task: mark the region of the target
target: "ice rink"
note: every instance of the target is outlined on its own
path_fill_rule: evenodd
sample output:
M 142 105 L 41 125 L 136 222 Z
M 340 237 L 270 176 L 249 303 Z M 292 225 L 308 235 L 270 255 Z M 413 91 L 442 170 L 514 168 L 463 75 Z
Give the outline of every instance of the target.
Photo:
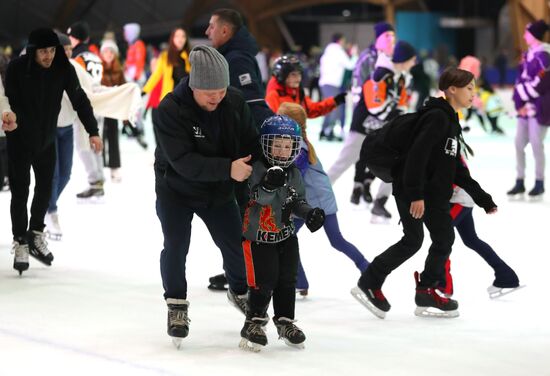
M 122 137 L 122 183 L 114 184 L 107 179 L 104 204 L 83 204 L 76 201 L 75 194 L 87 186 L 81 162 L 75 153 L 73 176 L 59 203 L 59 215 L 64 234 L 62 241 L 49 241 L 55 259 L 52 267 L 46 267 L 31 259 L 31 268 L 20 278 L 12 267 L 9 192 L 0 192 L 0 375 L 263 375 L 471 375 L 550 375 L 549 273 L 550 257 L 550 199 L 539 202 L 510 202 L 505 194 L 515 180 L 514 120 L 502 117 L 507 136 L 487 135 L 478 126 L 465 136 L 477 155 L 469 162 L 472 174 L 500 205 L 497 215 L 488 216 L 478 207 L 474 212 L 478 232 L 517 273 L 526 288 L 496 300 L 489 299 L 486 289 L 493 281 L 492 269 L 457 237 L 451 258 L 460 317 L 455 319 L 430 319 L 414 317 L 414 270 L 422 270 L 429 240 L 420 252 L 389 277 L 383 291 L 393 307 L 384 321 L 375 317 L 351 297 L 349 290 L 356 284 L 359 274 L 350 260 L 330 247 L 323 230 L 311 235 L 305 228 L 300 233 L 301 256 L 311 285 L 308 299 L 297 298 L 296 317 L 307 338 L 305 350 L 291 349 L 278 339 L 273 323 L 268 324 L 268 346 L 259 354 L 244 352 L 238 348 L 244 317 L 228 304 L 225 294 L 207 290 L 208 277 L 221 272 L 221 257 L 200 219 L 195 219 L 188 263 L 190 334 L 177 352 L 166 333 L 166 307 L 163 300 L 159 266 L 162 236 L 154 208 L 153 147 L 144 152 L 134 141 Z M 340 227 L 345 237 L 359 247 L 369 261 L 402 236 L 393 201 L 387 206 L 394 215 L 389 225 L 370 224 L 370 212 L 364 203 L 357 208 L 348 202 L 352 187 L 352 169 L 333 186 L 338 199 Z M 326 169 L 331 165 L 343 143 L 317 142 L 320 120 L 310 121 L 310 136 Z M 532 153 L 528 146 L 528 190 L 534 183 Z M 153 145 L 150 127 L 147 136 Z

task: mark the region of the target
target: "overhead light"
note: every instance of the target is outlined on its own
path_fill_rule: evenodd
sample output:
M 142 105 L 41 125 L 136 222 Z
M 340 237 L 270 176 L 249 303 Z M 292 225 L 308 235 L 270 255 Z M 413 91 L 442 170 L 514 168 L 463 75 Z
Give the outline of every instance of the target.
M 349 17 L 351 15 L 351 11 L 347 9 L 344 9 L 342 12 L 342 16 L 347 17 Z

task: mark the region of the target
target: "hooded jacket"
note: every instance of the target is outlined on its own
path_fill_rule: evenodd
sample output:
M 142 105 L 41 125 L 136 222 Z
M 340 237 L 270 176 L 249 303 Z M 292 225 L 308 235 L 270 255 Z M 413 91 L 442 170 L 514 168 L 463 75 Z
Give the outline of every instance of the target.
M 257 43 L 245 26 L 242 26 L 231 39 L 217 49 L 224 56 L 228 63 L 230 76 L 230 85 L 242 91 L 244 97 L 251 110 L 258 129 L 267 117 L 274 115 L 265 102 L 265 89 L 262 83 L 261 73 L 255 56 L 258 54 L 259 50 Z
M 57 45 L 54 59 L 50 68 L 42 68 L 35 60 L 35 48 L 29 47 L 26 54 L 16 58 L 10 62 L 6 74 L 6 95 L 9 99 L 10 104 L 17 117 L 18 128 L 7 134 L 8 140 L 15 141 L 33 151 L 42 151 L 55 141 L 58 116 L 60 111 L 63 92 L 67 93 L 71 103 L 90 136 L 98 136 L 98 127 L 90 102 L 81 87 L 75 71 L 69 62 L 61 45 Z
M 240 93 L 236 89 L 229 87 L 225 97 L 214 111 L 210 112 L 201 109 L 194 100 L 192 91 L 188 86 L 189 77 L 179 83 L 173 92 L 166 95 L 159 105 L 159 120 L 153 125 L 157 141 L 155 156 L 156 188 L 158 194 L 167 194 L 191 207 L 208 207 L 222 205 L 234 199 L 233 187 L 234 183 L 230 175 L 232 161 L 250 154 L 255 158 L 261 154 L 259 136 L 249 109 Z
M 496 206 L 489 194 L 484 191 L 470 175 L 468 170 L 462 162 L 460 157 L 463 140 L 457 114 L 444 98 L 431 98 L 426 104 L 428 111 L 420 119 L 414 132 L 412 144 L 408 151 L 403 163 L 397 166 L 395 171 L 394 194 L 405 198 L 410 201 L 425 200 L 444 205 L 448 204 L 453 192 L 453 183 L 464 189 L 473 199 L 476 204 L 488 211 Z

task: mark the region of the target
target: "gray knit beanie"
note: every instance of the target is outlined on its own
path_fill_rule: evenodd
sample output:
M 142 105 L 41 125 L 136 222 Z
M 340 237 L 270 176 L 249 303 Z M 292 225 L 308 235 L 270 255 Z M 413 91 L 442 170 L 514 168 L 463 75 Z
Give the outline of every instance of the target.
M 229 85 L 229 70 L 227 60 L 215 49 L 205 45 L 200 45 L 193 48 L 190 54 L 190 61 L 191 69 L 189 81 L 189 87 L 193 89 L 209 90 L 226 89 Z

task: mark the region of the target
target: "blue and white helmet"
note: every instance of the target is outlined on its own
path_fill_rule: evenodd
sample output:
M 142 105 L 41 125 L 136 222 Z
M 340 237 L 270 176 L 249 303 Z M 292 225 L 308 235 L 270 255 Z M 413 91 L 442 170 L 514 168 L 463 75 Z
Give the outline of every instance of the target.
M 268 162 L 273 166 L 278 166 L 284 168 L 289 167 L 296 159 L 300 151 L 300 144 L 302 139 L 300 126 L 293 120 L 287 116 L 283 115 L 275 115 L 266 119 L 263 123 L 260 130 L 260 140 L 263 153 Z M 273 140 L 278 139 L 288 139 L 292 140 L 292 148 L 290 157 L 287 159 L 278 158 L 272 155 L 272 150 Z

